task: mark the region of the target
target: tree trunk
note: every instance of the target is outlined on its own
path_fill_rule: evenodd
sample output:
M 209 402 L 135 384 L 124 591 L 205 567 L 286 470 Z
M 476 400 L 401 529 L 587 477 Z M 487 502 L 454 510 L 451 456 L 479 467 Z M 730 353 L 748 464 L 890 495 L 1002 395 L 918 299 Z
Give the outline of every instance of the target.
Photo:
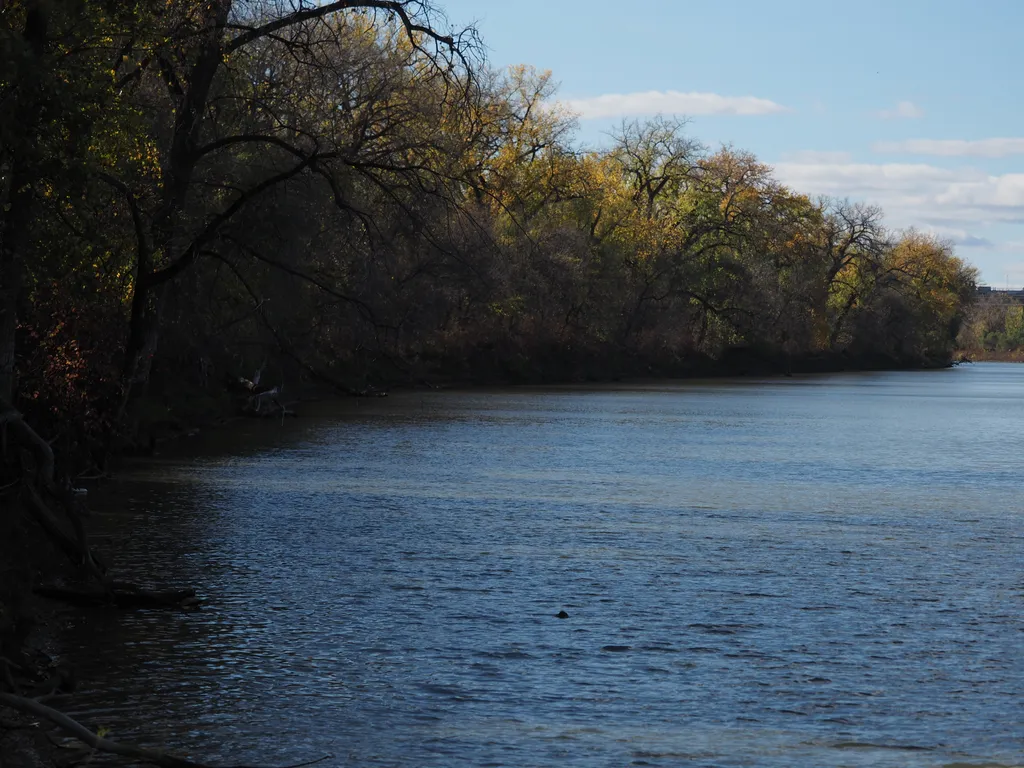
M 197 157 L 196 153 L 211 88 L 223 60 L 222 48 L 224 31 L 231 10 L 232 0 L 217 0 L 207 5 L 204 38 L 195 63 L 189 73 L 187 90 L 177 98 L 176 116 L 167 160 L 162 172 L 161 187 L 162 205 L 152 224 L 153 247 L 140 247 L 132 306 L 129 334 L 126 344 L 122 370 L 124 394 L 120 411 L 122 417 L 131 402 L 146 391 L 150 377 L 152 362 L 159 342 L 160 324 L 169 282 L 163 280 L 153 256 L 172 262 L 179 257 L 178 248 L 189 239 L 183 236 L 181 218 L 186 206 Z
M 160 321 L 163 300 L 164 286 L 149 288 L 142 279 L 138 279 L 133 298 L 128 339 L 126 343 L 122 372 L 126 403 L 144 393 L 149 380 L 153 357 L 156 352 L 159 339 Z
M 21 65 L 13 75 L 14 88 L 13 113 L 18 116 L 15 124 L 13 148 L 8 147 L 0 159 L 0 165 L 8 164 L 8 184 L 0 198 L 0 398 L 12 401 L 16 388 L 16 333 L 18 325 L 18 309 L 22 298 L 24 250 L 27 246 L 33 199 L 31 184 L 33 177 L 30 155 L 41 121 L 44 95 L 40 93 L 49 18 L 47 5 L 42 2 L 28 2 L 26 9 L 22 38 L 25 49 Z
M 18 309 L 21 299 L 23 283 L 23 262 L 22 253 L 25 245 L 31 204 L 31 189 L 19 189 L 14 185 L 23 186 L 21 174 L 14 173 L 12 180 L 12 187 L 8 211 L 4 221 L 0 222 L 0 398 L 13 402 L 16 386 L 16 334 L 18 323 Z

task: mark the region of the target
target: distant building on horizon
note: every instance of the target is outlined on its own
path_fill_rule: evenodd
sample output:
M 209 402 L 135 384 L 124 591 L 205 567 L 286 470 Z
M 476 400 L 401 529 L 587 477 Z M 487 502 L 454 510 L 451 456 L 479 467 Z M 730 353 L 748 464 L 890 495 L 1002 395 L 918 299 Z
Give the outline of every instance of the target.
M 1002 289 L 996 288 L 986 285 L 979 285 L 976 289 L 978 294 L 984 296 L 989 295 L 1024 300 L 1024 289 Z

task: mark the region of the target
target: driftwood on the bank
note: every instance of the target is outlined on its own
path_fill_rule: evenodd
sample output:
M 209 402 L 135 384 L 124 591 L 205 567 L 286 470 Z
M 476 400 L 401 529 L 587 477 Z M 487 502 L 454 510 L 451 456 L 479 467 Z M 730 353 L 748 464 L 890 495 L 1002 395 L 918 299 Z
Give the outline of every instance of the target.
M 9 693 L 0 692 L 0 703 L 22 713 L 45 719 L 95 750 L 130 758 L 164 768 L 215 768 L 206 764 L 193 761 L 160 752 L 110 740 L 94 733 L 80 723 L 61 712 L 37 700 Z M 332 757 L 328 755 L 314 760 L 290 765 L 283 768 L 300 768 L 321 762 Z M 228 768 L 254 768 L 250 766 L 232 766 Z

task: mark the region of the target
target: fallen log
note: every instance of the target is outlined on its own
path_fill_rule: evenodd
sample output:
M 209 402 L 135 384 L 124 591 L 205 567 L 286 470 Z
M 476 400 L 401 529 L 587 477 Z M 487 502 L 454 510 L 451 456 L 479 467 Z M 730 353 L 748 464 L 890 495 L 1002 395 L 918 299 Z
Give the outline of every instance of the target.
M 32 699 L 8 693 L 0 692 L 0 703 L 20 712 L 46 719 L 95 750 L 138 760 L 164 768 L 213 768 L 215 767 L 160 752 L 110 740 L 100 736 L 63 713 Z M 318 759 L 282 767 L 284 768 L 301 768 L 331 759 L 331 754 Z M 256 768 L 245 765 L 225 768 Z
M 147 590 L 134 585 L 114 583 L 110 585 L 89 584 L 72 586 L 42 585 L 35 587 L 34 592 L 40 596 L 58 600 L 74 605 L 89 607 L 112 607 L 130 609 L 182 609 L 197 608 L 201 603 L 194 589 Z

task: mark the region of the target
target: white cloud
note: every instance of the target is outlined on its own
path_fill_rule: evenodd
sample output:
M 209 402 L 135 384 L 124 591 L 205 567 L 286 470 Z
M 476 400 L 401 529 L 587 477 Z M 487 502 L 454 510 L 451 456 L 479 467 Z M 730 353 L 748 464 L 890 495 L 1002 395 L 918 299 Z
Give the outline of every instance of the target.
M 958 181 L 949 185 L 949 187 L 936 197 L 936 202 L 942 205 L 1013 210 L 1024 211 L 1024 174 L 1006 174 L 999 176 L 988 176 L 983 179 Z
M 886 119 L 912 119 L 924 117 L 925 113 L 922 108 L 909 101 L 901 101 L 892 109 L 882 110 L 876 113 L 879 118 Z
M 783 162 L 775 165 L 777 178 L 797 191 L 863 200 L 880 205 L 886 212 L 889 223 L 894 226 L 924 226 L 928 224 L 975 228 L 997 222 L 1024 223 L 1024 174 L 988 175 L 971 168 L 948 169 L 926 164 L 810 163 Z
M 1024 138 L 989 138 L 977 140 L 943 140 L 919 139 L 891 142 L 877 142 L 872 147 L 873 151 L 881 153 L 899 153 L 924 155 L 947 156 L 1003 157 L 1016 154 L 1024 154 Z
M 702 115 L 766 115 L 788 111 L 786 107 L 770 100 L 751 96 L 733 97 L 710 93 L 685 93 L 677 91 L 646 91 L 623 94 L 607 94 L 589 98 L 571 99 L 566 102 L 568 107 L 585 119 L 638 115 L 669 114 Z
M 895 194 L 924 194 L 933 190 L 945 190 L 955 182 L 985 177 L 977 172 L 952 170 L 924 164 L 885 164 L 818 162 L 784 162 L 776 164 L 776 175 L 784 182 L 803 192 L 843 196 L 861 196 L 879 193 L 888 196 Z
M 1024 174 L 991 175 L 970 167 L 944 168 L 924 163 L 867 163 L 783 162 L 775 165 L 775 177 L 794 190 L 812 195 L 826 195 L 877 204 L 884 210 L 886 224 L 895 229 L 914 227 L 949 239 L 982 269 L 982 278 L 1001 286 L 1008 280 L 1011 286 L 1018 287 L 1024 282 L 1024 270 L 1017 254 L 1024 251 L 1024 239 L 1014 236 L 1024 224 Z

